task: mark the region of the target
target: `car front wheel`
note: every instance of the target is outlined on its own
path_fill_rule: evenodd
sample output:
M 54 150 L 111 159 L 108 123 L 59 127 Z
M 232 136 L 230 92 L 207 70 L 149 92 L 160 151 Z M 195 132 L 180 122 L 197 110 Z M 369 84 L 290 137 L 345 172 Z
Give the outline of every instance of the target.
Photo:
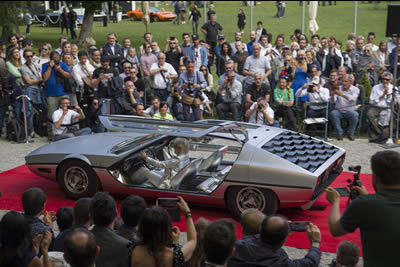
M 89 197 L 95 194 L 100 188 L 100 183 L 97 175 L 90 166 L 86 163 L 80 160 L 69 160 L 62 164 L 59 169 L 57 173 L 57 180 L 63 192 L 69 197 L 73 199 L 78 199 L 84 197 Z
M 153 21 L 156 22 L 160 21 L 159 17 L 157 16 L 153 16 Z
M 255 208 L 268 215 L 276 213 L 279 207 L 279 202 L 274 192 L 270 190 L 266 189 L 262 189 L 254 187 L 238 187 L 236 186 L 229 189 L 227 196 L 227 201 L 228 207 L 233 215 L 239 219 L 243 211 L 249 208 Z

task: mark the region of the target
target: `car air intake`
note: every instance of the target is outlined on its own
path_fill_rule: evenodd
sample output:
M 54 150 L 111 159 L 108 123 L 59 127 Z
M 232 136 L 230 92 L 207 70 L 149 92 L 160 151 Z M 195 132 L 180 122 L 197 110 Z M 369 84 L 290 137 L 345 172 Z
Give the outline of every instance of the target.
M 292 132 L 283 132 L 267 142 L 261 147 L 265 150 L 289 161 L 313 173 L 316 170 L 338 151 L 338 148 L 317 139 L 314 139 L 308 136 Z

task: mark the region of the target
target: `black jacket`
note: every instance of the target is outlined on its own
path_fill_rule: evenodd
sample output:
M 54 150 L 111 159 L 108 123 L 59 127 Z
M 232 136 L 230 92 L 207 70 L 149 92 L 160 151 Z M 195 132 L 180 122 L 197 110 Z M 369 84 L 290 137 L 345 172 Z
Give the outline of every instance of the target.
M 115 43 L 114 48 L 114 53 L 112 52 L 111 45 L 108 43 L 104 45 L 102 54 L 108 56 L 110 60 L 110 66 L 113 67 L 118 67 L 119 71 L 121 68 L 120 63 L 123 59 L 124 58 L 123 55 L 122 47 L 117 43 Z
M 299 267 L 304 267 L 319 266 L 321 253 L 318 248 L 312 247 L 304 258 L 295 260 L 291 260 L 283 248 L 275 249 L 260 240 L 259 234 L 254 236 L 247 236 L 236 241 L 235 246 L 235 253 L 229 260 L 228 267 L 246 267 L 267 266 L 276 267 L 280 266 Z

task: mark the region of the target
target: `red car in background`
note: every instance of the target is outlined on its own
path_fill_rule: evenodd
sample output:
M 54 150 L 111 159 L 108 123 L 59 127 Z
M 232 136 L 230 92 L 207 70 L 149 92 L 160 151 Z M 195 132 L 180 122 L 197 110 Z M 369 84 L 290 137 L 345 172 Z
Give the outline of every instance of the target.
M 176 18 L 176 14 L 172 12 L 166 11 L 160 11 L 159 9 L 155 8 L 149 8 L 149 13 L 150 21 L 152 22 L 165 21 L 172 20 Z M 143 17 L 144 13 L 139 7 L 138 9 L 131 11 L 127 11 L 127 16 L 133 20 L 139 20 Z

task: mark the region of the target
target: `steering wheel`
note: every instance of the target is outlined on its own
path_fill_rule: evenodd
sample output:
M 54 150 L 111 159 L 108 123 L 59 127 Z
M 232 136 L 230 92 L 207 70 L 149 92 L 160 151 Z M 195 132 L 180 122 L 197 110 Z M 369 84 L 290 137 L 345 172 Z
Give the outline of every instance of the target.
M 154 150 L 150 147 L 148 148 L 147 148 L 143 151 L 141 152 L 143 152 L 149 157 L 154 159 L 156 156 Z M 150 170 L 154 169 L 154 165 L 153 167 L 152 165 L 147 163 L 143 158 L 141 158 L 144 165 Z

